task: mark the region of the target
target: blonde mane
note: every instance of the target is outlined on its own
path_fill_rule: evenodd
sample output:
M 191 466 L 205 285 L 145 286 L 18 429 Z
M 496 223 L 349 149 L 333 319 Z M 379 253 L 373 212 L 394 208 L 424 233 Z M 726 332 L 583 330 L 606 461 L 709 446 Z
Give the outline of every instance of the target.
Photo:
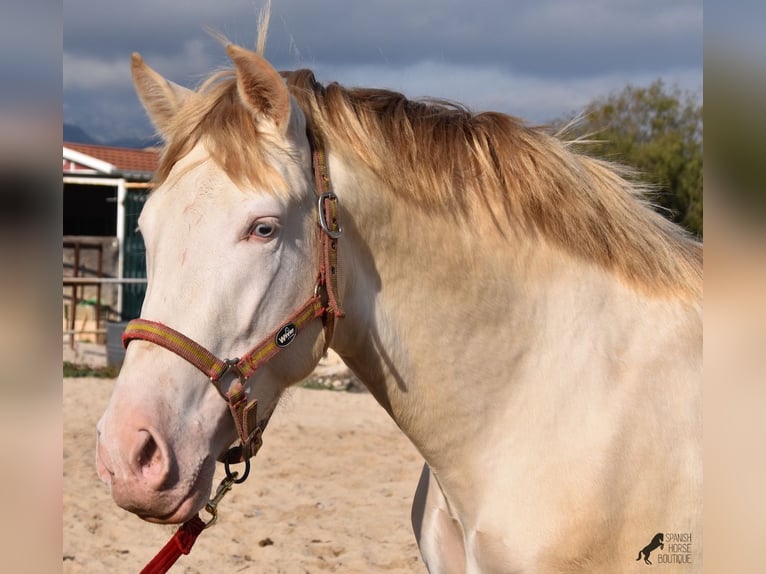
M 644 190 L 624 177 L 628 170 L 575 152 L 571 146 L 546 133 L 543 129 L 528 127 L 512 116 L 491 112 L 474 114 L 459 105 L 436 100 L 413 101 L 398 93 L 379 89 L 347 89 L 335 82 L 325 87 L 317 83 L 311 71 L 303 70 L 285 74 L 290 90 L 308 117 L 310 126 L 320 131 L 337 153 L 354 155 L 361 159 L 395 194 L 429 212 L 459 212 L 473 216 L 480 233 L 494 229 L 505 235 L 535 234 L 575 256 L 613 270 L 632 283 L 656 293 L 684 294 L 699 298 L 702 287 L 702 249 L 685 232 L 653 211 L 643 197 Z
M 702 296 L 702 248 L 680 229 L 653 211 L 642 197 L 644 190 L 624 177 L 625 171 L 616 166 L 575 152 L 571 146 L 510 116 L 493 112 L 473 114 L 458 105 L 439 101 L 413 101 L 398 93 L 379 89 L 347 89 L 338 84 L 320 85 L 309 70 L 282 73 L 290 90 L 307 117 L 308 127 L 321 133 L 331 151 L 362 160 L 395 195 L 430 214 L 456 212 L 471 217 L 480 233 L 496 231 L 508 236 L 534 235 L 585 261 L 593 262 L 620 275 L 633 285 L 658 295 Z M 251 115 L 239 101 L 233 70 L 214 74 L 183 108 L 174 121 L 157 176 L 159 180 L 166 178 L 173 164 L 203 138 L 214 160 L 237 182 L 278 193 L 290 193 L 267 160 L 276 142 L 264 142 Z

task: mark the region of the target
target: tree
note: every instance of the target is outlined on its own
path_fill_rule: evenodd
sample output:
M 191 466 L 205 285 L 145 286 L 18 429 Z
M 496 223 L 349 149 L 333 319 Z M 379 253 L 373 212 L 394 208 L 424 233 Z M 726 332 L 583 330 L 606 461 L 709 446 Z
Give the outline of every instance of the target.
M 657 192 L 650 198 L 669 218 L 683 226 L 693 234 L 701 238 L 703 233 L 703 205 L 702 194 L 703 180 L 702 107 L 691 94 L 681 92 L 678 88 L 667 89 L 662 80 L 657 80 L 645 88 L 629 85 L 620 92 L 603 99 L 596 99 L 587 106 L 579 121 L 556 122 L 559 126 L 571 124 L 566 131 L 567 137 L 582 138 L 589 141 L 586 150 L 589 154 L 624 164 L 638 171 L 638 177 L 649 183 Z

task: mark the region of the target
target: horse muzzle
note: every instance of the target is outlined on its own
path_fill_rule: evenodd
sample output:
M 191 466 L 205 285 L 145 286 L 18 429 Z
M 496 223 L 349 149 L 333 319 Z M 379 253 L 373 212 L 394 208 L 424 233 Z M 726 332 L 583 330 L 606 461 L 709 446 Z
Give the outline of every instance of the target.
M 150 522 L 163 523 L 182 523 L 199 511 L 206 503 L 215 468 L 215 461 L 209 457 L 202 460 L 192 472 L 184 473 L 186 477 L 182 481 L 173 453 L 157 435 L 146 428 L 135 431 L 120 434 L 116 443 L 111 443 L 109 449 L 100 431 L 97 436 L 96 459 L 96 469 L 101 480 L 110 486 L 112 497 L 117 505 Z

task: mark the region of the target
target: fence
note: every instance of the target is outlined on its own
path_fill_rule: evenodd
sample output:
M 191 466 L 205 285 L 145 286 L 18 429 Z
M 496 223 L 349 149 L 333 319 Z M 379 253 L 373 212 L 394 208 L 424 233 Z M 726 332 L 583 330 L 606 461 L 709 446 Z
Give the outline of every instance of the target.
M 99 293 L 101 285 L 116 284 L 121 288 L 126 285 L 146 287 L 147 278 L 115 278 L 93 277 L 63 277 L 63 287 L 71 287 L 72 292 L 69 304 L 69 312 L 67 318 L 68 328 L 63 331 L 64 336 L 69 336 L 69 342 L 70 348 L 74 348 L 75 336 L 79 334 L 93 334 L 106 335 L 107 329 L 101 326 L 103 319 L 101 312 L 101 303 L 98 296 L 95 305 L 95 327 L 91 328 L 76 329 L 78 303 L 82 302 L 79 296 L 79 286 L 96 286 Z

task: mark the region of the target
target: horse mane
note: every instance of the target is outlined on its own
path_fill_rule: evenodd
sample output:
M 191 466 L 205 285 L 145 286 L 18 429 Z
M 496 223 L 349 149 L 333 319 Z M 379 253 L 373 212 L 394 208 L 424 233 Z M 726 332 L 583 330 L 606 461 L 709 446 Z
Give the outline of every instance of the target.
M 329 150 L 360 158 L 395 195 L 430 213 L 458 213 L 469 218 L 480 233 L 497 232 L 507 236 L 540 238 L 583 260 L 593 262 L 652 293 L 702 296 L 702 248 L 679 228 L 655 212 L 644 198 L 644 189 L 627 178 L 625 169 L 574 151 L 571 145 L 505 114 L 489 112 L 475 114 L 456 104 L 438 100 L 411 100 L 399 93 L 381 89 L 346 88 L 336 83 L 322 86 L 308 69 L 283 73 L 290 91 L 305 114 L 309 128 L 321 132 Z M 275 149 L 276 141 L 265 142 L 252 116 L 239 101 L 234 70 L 223 70 L 210 77 L 178 113 L 166 135 L 167 144 L 155 179 L 161 181 L 167 178 L 173 165 L 203 139 L 212 157 L 235 182 L 279 194 L 291 193 L 267 158 L 277 153 L 290 160 L 290 150 Z
M 359 157 L 393 193 L 427 211 L 468 215 L 481 234 L 493 230 L 509 236 L 537 236 L 581 259 L 594 262 L 654 294 L 671 294 L 701 297 L 702 287 L 702 248 L 680 228 L 654 211 L 645 198 L 647 189 L 629 179 L 629 169 L 576 152 L 572 143 L 563 142 L 541 128 L 531 127 L 509 115 L 494 112 L 472 113 L 459 104 L 438 100 L 411 100 L 399 93 L 381 89 L 358 88 L 348 89 L 334 82 L 326 86 L 319 84 L 310 70 L 301 70 L 284 74 L 291 92 L 306 114 L 309 127 L 322 133 L 333 151 Z

